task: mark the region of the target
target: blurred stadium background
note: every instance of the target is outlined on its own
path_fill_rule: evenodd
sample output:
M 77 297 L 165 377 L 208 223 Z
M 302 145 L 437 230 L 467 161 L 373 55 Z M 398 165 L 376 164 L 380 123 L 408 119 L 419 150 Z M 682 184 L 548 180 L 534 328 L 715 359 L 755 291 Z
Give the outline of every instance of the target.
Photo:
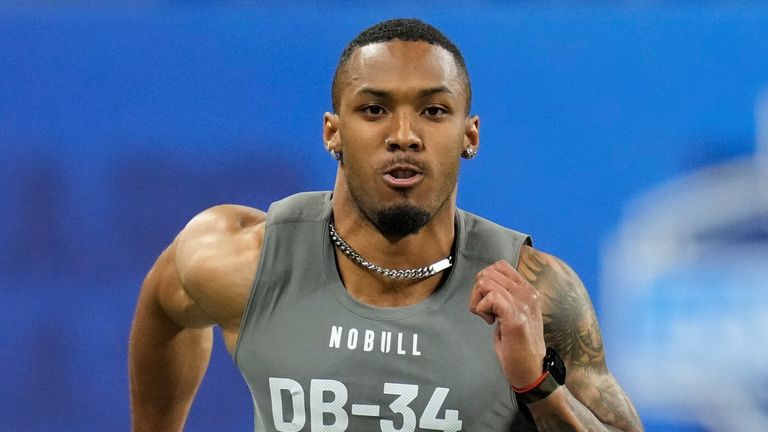
M 463 49 L 474 85 L 473 111 L 481 115 L 482 147 L 478 159 L 463 163 L 459 200 L 462 207 L 533 235 L 536 245 L 569 261 L 588 285 L 603 325 L 609 364 L 637 405 L 648 431 L 768 431 L 768 299 L 768 97 L 768 4 L 727 2 L 457 2 L 393 2 L 364 6 L 351 2 L 194 2 L 0 2 L 0 406 L 0 431 L 100 431 L 129 429 L 126 340 L 141 279 L 161 250 L 195 213 L 217 203 L 241 203 L 265 209 L 271 201 L 293 192 L 331 188 L 336 165 L 322 149 L 321 114 L 330 108 L 330 80 L 343 45 L 369 24 L 395 16 L 417 16 L 443 29 Z M 186 430 L 253 430 L 250 395 L 219 340 Z

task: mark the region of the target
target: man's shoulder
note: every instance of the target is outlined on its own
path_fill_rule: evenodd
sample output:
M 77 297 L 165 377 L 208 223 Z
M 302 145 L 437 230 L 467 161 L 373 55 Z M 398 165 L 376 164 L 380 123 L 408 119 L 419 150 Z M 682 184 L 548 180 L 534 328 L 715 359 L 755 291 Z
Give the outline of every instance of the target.
M 240 205 L 227 204 L 215 206 L 205 210 L 192 218 L 175 240 L 176 246 L 176 254 L 175 258 L 177 269 L 184 285 L 189 287 L 202 284 L 226 274 L 237 276 L 244 269 L 255 268 L 263 241 L 266 213 L 258 209 Z
M 262 210 L 246 206 L 234 204 L 221 204 L 209 208 L 201 212 L 192 218 L 182 231 L 183 235 L 192 236 L 202 234 L 206 232 L 224 230 L 233 230 L 245 228 L 260 223 L 265 219 L 266 213 Z
M 571 311 L 566 316 L 582 315 L 592 310 L 591 302 L 588 291 L 575 271 L 562 259 L 552 254 L 525 245 L 521 250 L 518 272 L 542 295 L 542 310 L 547 316 L 559 311 Z
M 503 225 L 498 222 L 494 221 L 460 208 L 457 208 L 458 213 L 463 220 L 467 230 L 469 231 L 490 232 L 507 232 L 522 236 L 529 237 L 529 235 L 515 229 Z
M 529 235 L 506 227 L 492 221 L 463 210 L 459 209 L 459 214 L 464 234 L 459 240 L 459 249 L 468 256 L 473 256 L 484 262 L 491 263 L 501 259 L 507 259 L 515 266 L 522 246 L 531 245 L 531 239 Z
M 319 220 L 326 220 L 331 209 L 332 192 L 328 191 L 312 191 L 310 192 L 301 192 L 284 198 L 272 204 L 269 209 L 270 219 L 270 223 L 277 223 Z
M 222 246 L 237 240 L 244 234 L 252 233 L 259 225 L 263 225 L 267 214 L 262 210 L 241 205 L 229 204 L 223 204 L 206 209 L 192 218 L 180 233 L 176 240 L 179 249 L 199 248 L 203 247 Z

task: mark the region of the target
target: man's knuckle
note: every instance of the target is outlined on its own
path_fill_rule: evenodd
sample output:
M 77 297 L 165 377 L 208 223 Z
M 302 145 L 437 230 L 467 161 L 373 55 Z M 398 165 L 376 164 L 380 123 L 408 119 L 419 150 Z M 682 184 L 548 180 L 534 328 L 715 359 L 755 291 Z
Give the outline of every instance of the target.
M 534 303 L 538 303 L 540 299 L 539 293 L 534 290 L 530 289 L 529 288 L 528 293 L 529 301 Z

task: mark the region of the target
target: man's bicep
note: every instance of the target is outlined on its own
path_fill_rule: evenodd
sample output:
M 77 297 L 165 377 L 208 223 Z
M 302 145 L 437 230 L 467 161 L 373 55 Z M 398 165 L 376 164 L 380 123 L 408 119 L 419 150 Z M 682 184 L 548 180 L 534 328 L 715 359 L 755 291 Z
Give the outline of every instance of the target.
M 556 257 L 528 247 L 521 256 L 519 271 L 532 285 L 538 291 L 541 304 L 544 328 L 544 336 L 546 344 L 556 349 L 567 366 L 577 366 L 605 370 L 605 361 L 602 340 L 592 304 L 584 286 L 572 269 Z

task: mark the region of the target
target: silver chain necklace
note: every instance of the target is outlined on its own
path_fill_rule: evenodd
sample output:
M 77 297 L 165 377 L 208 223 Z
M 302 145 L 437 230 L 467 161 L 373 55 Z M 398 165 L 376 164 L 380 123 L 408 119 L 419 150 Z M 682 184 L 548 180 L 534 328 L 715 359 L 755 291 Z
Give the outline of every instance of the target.
M 338 234 L 335 229 L 333 222 L 329 222 L 330 238 L 337 248 L 352 260 L 364 268 L 371 270 L 385 277 L 392 279 L 423 279 L 434 275 L 452 266 L 452 255 L 444 258 L 428 266 L 417 268 L 401 270 L 389 269 L 381 267 L 368 261 L 361 256 L 344 241 Z

